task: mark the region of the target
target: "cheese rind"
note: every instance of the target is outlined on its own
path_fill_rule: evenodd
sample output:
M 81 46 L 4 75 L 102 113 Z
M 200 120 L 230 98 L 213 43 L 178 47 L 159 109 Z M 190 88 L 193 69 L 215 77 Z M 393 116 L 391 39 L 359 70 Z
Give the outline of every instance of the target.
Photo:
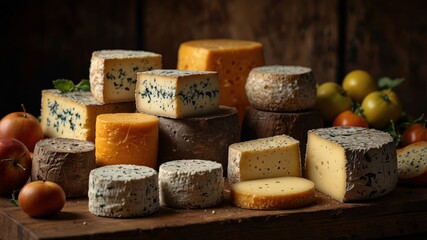
M 296 177 L 280 177 L 278 178 L 270 178 L 246 181 L 234 184 L 231 185 L 231 190 L 230 197 L 233 204 L 242 208 L 262 210 L 283 209 L 289 209 L 298 208 L 311 204 L 315 199 L 315 190 L 313 182 L 304 178 Z
M 219 104 L 219 99 L 218 76 L 216 72 L 210 71 L 183 71 L 171 69 L 169 70 L 162 69 L 143 72 L 138 73 L 136 90 L 135 95 L 136 103 L 136 107 L 139 112 L 144 113 L 172 118 L 177 118 L 192 117 L 212 113 L 218 110 Z
M 94 98 L 103 103 L 124 102 L 135 101 L 135 85 L 137 80 L 136 77 L 137 72 L 145 71 L 162 68 L 162 56 L 159 54 L 145 51 L 125 50 L 101 50 L 92 52 L 89 80 L 91 87 L 91 91 Z
M 391 136 L 387 133 L 379 130 L 356 127 L 333 127 L 329 128 L 322 128 L 310 130 L 308 133 L 306 156 L 306 177 L 314 182 L 317 190 L 332 197 L 338 201 L 345 202 L 365 200 L 377 198 L 387 194 L 393 190 L 397 182 L 397 161 L 395 145 Z
M 292 176 L 299 177 L 301 176 L 301 162 L 299 145 L 299 141 L 287 135 L 278 135 L 270 137 L 236 143 L 229 146 L 228 165 L 228 179 L 231 184 L 243 181 L 276 177 Z
M 47 137 L 68 138 L 86 140 L 94 142 L 95 138 L 95 132 L 96 118 L 99 114 L 121 112 L 135 112 L 135 103 L 131 102 L 103 104 L 95 99 L 90 92 L 82 92 L 78 91 L 66 93 L 60 93 L 60 91 L 55 89 L 42 90 L 41 109 L 41 125 L 45 136 Z
M 159 120 L 157 116 L 140 113 L 115 113 L 113 114 L 102 114 L 97 117 L 96 124 L 96 136 L 95 140 L 96 150 L 96 160 L 97 166 L 101 166 L 115 164 L 130 164 L 141 165 L 153 168 L 157 167 Z
M 89 211 L 93 214 L 99 216 L 118 218 L 128 218 L 145 216 L 157 212 L 159 207 L 158 173 L 153 169 L 148 167 L 142 166 L 122 164 L 105 166 L 94 169 L 90 173 L 89 180 L 88 203 Z
M 221 164 L 207 160 L 187 159 L 185 160 L 177 160 L 164 163 L 160 165 L 159 172 L 160 204 L 166 206 L 176 208 L 199 208 L 212 207 L 217 205 L 222 201 L 224 189 L 224 185 L 223 170 Z
M 32 181 L 43 180 L 51 181 L 56 183 L 62 187 L 65 193 L 67 198 L 87 197 L 89 172 L 96 167 L 95 160 L 95 146 L 92 142 L 83 140 L 60 138 L 46 138 L 37 142 L 33 154 L 31 179 Z

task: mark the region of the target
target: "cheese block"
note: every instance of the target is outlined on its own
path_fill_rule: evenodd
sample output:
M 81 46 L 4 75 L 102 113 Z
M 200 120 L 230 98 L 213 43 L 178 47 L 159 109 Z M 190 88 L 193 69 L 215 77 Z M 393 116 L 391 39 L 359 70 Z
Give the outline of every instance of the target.
M 143 72 L 138 73 L 136 90 L 135 94 L 136 106 L 139 112 L 172 118 L 181 118 L 198 116 L 215 112 L 218 110 L 219 104 L 218 76 L 216 72 L 208 71 L 193 71 L 187 70 L 183 71 L 171 69 L 170 70 L 162 69 Z
M 228 179 L 231 184 L 244 181 L 268 178 L 290 176 L 300 177 L 302 173 L 301 168 L 301 162 L 299 145 L 299 141 L 287 135 L 278 135 L 270 137 L 236 143 L 229 146 L 228 163 Z
M 91 170 L 95 168 L 95 146 L 93 142 L 75 139 L 57 138 L 46 138 L 37 142 L 33 153 L 31 179 L 32 181 L 43 180 L 51 181 L 56 183 L 62 187 L 65 193 L 67 198 L 87 197 L 89 175 Z
M 421 142 L 416 142 L 399 149 L 397 151 L 398 175 L 399 183 L 407 185 L 418 186 L 427 186 L 427 141 L 419 141 Z
M 177 160 L 164 163 L 159 167 L 159 188 L 160 204 L 164 206 L 175 208 L 203 208 L 216 206 L 222 201 L 224 190 L 224 185 L 223 170 L 221 164 L 207 160 L 188 159 L 184 160 Z
M 154 213 L 159 210 L 159 200 L 158 173 L 153 169 L 148 167 L 135 165 L 122 164 L 105 166 L 94 169 L 90 173 L 89 179 L 88 202 L 89 213 L 99 216 L 117 218 L 128 218 L 146 216 Z
M 393 190 L 396 185 L 398 177 L 397 172 L 397 161 L 395 145 L 391 136 L 387 133 L 379 130 L 356 127 L 332 127 L 315 129 L 308 132 L 306 159 L 306 177 L 314 182 L 317 190 L 341 202 L 347 202 L 374 199 L 385 195 Z
M 159 120 L 156 116 L 139 113 L 115 113 L 111 114 L 104 114 L 98 115 L 96 122 L 96 137 L 95 141 L 96 149 L 96 160 L 97 166 L 101 166 L 115 164 L 130 164 L 141 165 L 153 168 L 157 167 L 158 136 L 159 128 Z
M 86 140 L 94 142 L 95 138 L 95 127 L 97 115 L 105 113 L 124 112 L 135 112 L 135 103 L 133 102 L 103 104 L 95 99 L 90 92 L 80 92 L 80 91 L 65 93 L 60 93 L 60 91 L 55 89 L 47 89 L 42 91 L 41 108 L 41 125 L 45 136 L 48 137 L 68 138 Z
M 159 146 L 158 165 L 168 161 L 179 159 L 207 159 L 221 163 L 225 173 L 226 173 L 228 157 L 228 149 L 229 145 L 240 141 L 240 129 L 237 111 L 234 107 L 220 106 L 218 112 L 198 117 L 178 119 L 172 119 L 163 117 L 159 117 Z
M 239 207 L 249 209 L 263 210 L 284 209 L 289 209 L 300 208 L 308 205 L 314 202 L 315 198 L 315 188 L 313 182 L 304 178 L 296 177 L 279 177 L 277 178 L 268 178 L 241 182 L 231 185 L 230 199 L 233 204 Z
M 303 169 L 304 168 L 305 150 L 306 149 L 307 135 L 308 130 L 324 127 L 324 124 L 321 115 L 316 110 L 310 110 L 292 113 L 288 112 L 276 112 L 259 110 L 249 105 L 246 110 L 242 125 L 242 130 L 241 139 L 244 141 L 284 134 L 291 136 L 300 142 L 300 150 Z
M 298 112 L 313 108 L 316 101 L 316 83 L 311 69 L 306 67 L 296 66 L 290 66 L 272 65 L 253 68 L 249 74 L 245 86 L 246 93 L 249 102 L 253 107 L 260 110 L 282 112 Z
M 103 103 L 107 103 L 135 101 L 135 87 L 137 79 L 137 72 L 139 72 L 162 68 L 162 56 L 156 53 L 144 51 L 128 50 L 101 50 L 92 52 L 91 63 L 90 61 L 89 79 L 93 96 L 99 101 Z
M 245 108 L 249 103 L 245 91 L 245 85 L 248 75 L 252 68 L 265 65 L 264 60 L 263 46 L 260 42 L 234 39 L 203 39 L 201 40 L 194 40 L 181 43 L 178 52 L 178 58 L 177 69 L 184 70 L 188 69 L 193 70 L 200 70 L 217 71 L 219 75 L 220 105 L 224 105 L 234 107 L 238 110 L 240 119 L 242 121 Z

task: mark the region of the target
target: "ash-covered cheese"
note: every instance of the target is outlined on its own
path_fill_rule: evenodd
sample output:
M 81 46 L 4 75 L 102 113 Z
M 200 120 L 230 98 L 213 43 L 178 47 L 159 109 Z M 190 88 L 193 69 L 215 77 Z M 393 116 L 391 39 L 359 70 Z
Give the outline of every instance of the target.
M 301 162 L 299 145 L 299 141 L 287 135 L 276 135 L 276 136 L 235 143 L 229 146 L 228 165 L 228 179 L 231 184 L 243 181 L 277 177 L 291 176 L 300 177 L 302 173 L 301 168 Z
M 46 138 L 37 142 L 33 153 L 31 181 L 46 180 L 54 182 L 60 185 L 63 189 L 67 198 L 87 197 L 89 174 L 91 170 L 95 168 L 95 144 L 89 141 L 61 138 Z
M 135 87 L 137 79 L 137 72 L 145 71 L 162 68 L 162 56 L 156 53 L 144 51 L 128 50 L 101 50 L 92 52 L 89 78 L 91 87 L 91 91 L 95 99 L 103 103 L 124 102 L 135 101 Z
M 145 216 L 157 212 L 159 208 L 159 199 L 158 176 L 157 172 L 151 168 L 144 166 L 121 164 L 113 165 L 100 167 L 95 169 L 90 172 L 89 182 L 88 201 L 89 211 L 93 214 L 99 216 L 119 218 L 128 218 Z
M 78 91 L 66 93 L 61 93 L 59 90 L 53 89 L 42 90 L 41 111 L 41 126 L 46 137 L 70 138 L 75 139 L 86 140 L 94 142 L 95 138 L 95 131 L 96 117 L 100 114 L 106 113 L 127 112 L 135 112 L 135 103 L 131 102 L 103 104 L 95 99 L 90 92 L 82 92 Z
M 164 163 L 160 166 L 159 171 L 160 204 L 166 206 L 176 208 L 199 208 L 212 207 L 217 205 L 222 201 L 224 189 L 224 185 L 223 170 L 221 164 L 207 160 L 185 159 L 187 160 L 177 160 Z
M 311 109 L 314 105 L 316 101 L 316 83 L 310 68 L 298 66 L 290 66 L 272 65 L 253 68 L 249 74 L 245 86 L 246 93 L 249 102 L 254 108 L 267 111 L 286 112 L 296 112 Z
M 177 118 L 192 117 L 212 113 L 218 110 L 219 104 L 219 99 L 218 76 L 216 72 L 210 71 L 170 70 L 162 70 L 164 69 L 142 72 L 138 73 L 136 91 L 135 96 L 137 109 L 139 112 L 172 118 Z
M 387 133 L 379 130 L 356 127 L 333 127 L 316 129 L 308 131 L 308 136 L 306 152 L 306 177 L 314 182 L 317 190 L 332 197 L 337 200 L 342 202 L 346 202 L 378 198 L 392 191 L 396 184 L 398 179 L 396 149 L 392 137 Z

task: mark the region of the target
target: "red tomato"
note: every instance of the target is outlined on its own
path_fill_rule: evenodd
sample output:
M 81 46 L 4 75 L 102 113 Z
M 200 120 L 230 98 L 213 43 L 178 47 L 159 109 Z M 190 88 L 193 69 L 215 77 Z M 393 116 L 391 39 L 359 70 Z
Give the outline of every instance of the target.
M 349 110 L 348 110 L 339 114 L 335 119 L 333 123 L 333 126 L 353 126 L 369 128 L 369 125 L 367 121 L 364 117 L 353 112 Z
M 415 123 L 413 124 L 412 124 L 403 132 L 402 137 L 402 145 L 403 147 L 411 144 L 416 142 L 423 141 L 427 141 L 427 130 L 423 124 L 419 123 Z

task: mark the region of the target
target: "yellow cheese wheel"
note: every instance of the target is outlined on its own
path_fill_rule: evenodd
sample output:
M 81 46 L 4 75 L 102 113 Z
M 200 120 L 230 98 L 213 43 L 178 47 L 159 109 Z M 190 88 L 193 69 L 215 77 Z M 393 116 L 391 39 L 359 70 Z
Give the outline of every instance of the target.
M 265 65 L 264 58 L 263 47 L 261 43 L 253 41 L 238 40 L 232 39 L 207 39 L 203 40 L 188 41 L 181 44 L 178 51 L 178 58 L 177 69 L 184 70 L 198 70 L 217 71 L 219 77 L 220 105 L 235 107 L 238 111 L 240 119 L 242 121 L 245 109 L 249 104 L 246 94 L 245 89 L 246 80 L 252 68 Z
M 97 116 L 96 123 L 95 153 L 97 166 L 111 165 L 116 164 L 132 164 L 145 166 L 153 168 L 157 167 L 158 136 L 159 126 L 159 120 L 157 116 L 140 113 L 115 113 L 113 114 L 102 114 Z

